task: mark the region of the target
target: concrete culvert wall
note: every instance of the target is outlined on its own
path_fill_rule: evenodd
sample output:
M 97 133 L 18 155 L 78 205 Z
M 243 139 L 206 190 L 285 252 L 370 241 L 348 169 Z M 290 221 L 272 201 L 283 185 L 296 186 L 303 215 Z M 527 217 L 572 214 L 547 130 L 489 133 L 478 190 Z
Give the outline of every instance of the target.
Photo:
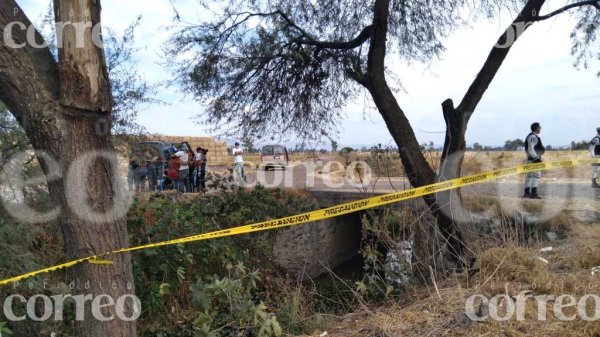
M 361 218 L 360 213 L 354 213 L 345 216 L 324 220 L 282 230 L 277 235 L 273 250 L 274 262 L 289 273 L 297 275 L 304 274 L 314 278 L 331 270 L 356 257 L 359 252 L 361 243 Z

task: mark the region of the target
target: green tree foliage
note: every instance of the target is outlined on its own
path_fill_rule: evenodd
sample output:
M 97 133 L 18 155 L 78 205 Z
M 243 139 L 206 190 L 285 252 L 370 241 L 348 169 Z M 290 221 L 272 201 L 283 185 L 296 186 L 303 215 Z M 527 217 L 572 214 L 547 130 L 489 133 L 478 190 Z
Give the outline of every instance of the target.
M 137 65 L 139 61 L 134 57 L 140 49 L 134 47 L 136 28 L 140 25 L 141 16 L 135 21 L 129 25 L 121 36 L 112 30 L 108 29 L 104 36 L 106 60 L 114 103 L 112 112 L 113 118 L 112 131 L 114 135 L 122 135 L 141 134 L 145 132 L 145 128 L 136 122 L 137 115 L 147 105 L 153 103 L 162 103 L 162 101 L 156 98 L 158 85 L 148 83 L 140 73 Z
M 516 139 L 512 140 L 508 140 L 506 141 L 504 146 L 504 150 L 511 151 L 515 151 L 521 147 L 524 147 L 525 145 L 523 140 L 521 139 Z
M 572 141 L 570 145 L 572 151 L 573 150 L 588 150 L 590 146 L 590 141 L 588 140 L 583 140 L 581 141 Z
M 350 164 L 350 155 L 353 151 L 354 153 L 354 149 L 350 147 L 343 147 L 339 152 L 340 155 L 345 158 L 345 164 L 348 165 Z
M 254 142 L 251 138 L 247 137 L 245 137 L 242 141 L 242 145 L 246 152 L 247 153 L 257 153 L 258 151 L 258 150 L 255 146 Z
M 262 277 L 258 271 L 250 272 L 241 262 L 236 265 L 227 264 L 228 276 L 222 277 L 215 275 L 198 280 L 190 289 L 194 307 L 200 312 L 194 323 L 201 330 L 196 336 L 201 337 L 244 336 L 271 337 L 281 336 L 282 330 L 277 318 L 271 313 L 267 312 L 267 307 L 261 302 L 256 300 L 258 287 Z M 224 326 L 218 326 L 223 322 L 231 322 Z
M 204 117 L 212 124 L 222 126 L 227 133 L 243 132 L 257 138 L 286 129 L 286 137 L 296 133 L 300 139 L 314 139 L 329 135 L 345 115 L 343 109 L 349 100 L 362 92 L 359 76 L 366 67 L 368 45 L 373 17 L 373 1 L 352 0 L 340 1 L 329 0 L 316 2 L 279 0 L 266 2 L 230 0 L 217 6 L 218 12 L 197 23 L 181 25 L 165 45 L 166 63 L 173 70 L 177 82 L 184 90 L 209 105 Z M 439 0 L 435 3 L 436 10 L 431 10 L 429 2 L 397 1 L 391 3 L 389 18 L 390 25 L 389 46 L 402 59 L 426 61 L 441 53 L 443 47 L 439 40 L 460 24 L 458 13 L 468 1 Z M 208 6 L 213 1 L 201 1 Z
M 17 122 L 2 103 L 0 101 L 0 170 L 4 165 L 8 159 L 28 148 L 28 140 L 24 132 Z
M 338 144 L 338 142 L 332 139 L 330 141 L 331 148 L 331 152 L 333 153 L 337 152 Z

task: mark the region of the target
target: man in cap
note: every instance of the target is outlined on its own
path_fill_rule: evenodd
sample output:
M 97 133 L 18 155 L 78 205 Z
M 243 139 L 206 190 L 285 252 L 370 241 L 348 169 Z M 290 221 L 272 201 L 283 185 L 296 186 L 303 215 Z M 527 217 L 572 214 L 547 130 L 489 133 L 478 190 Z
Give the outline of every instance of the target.
M 591 141 L 589 150 L 592 157 L 595 158 L 600 158 L 600 127 L 596 128 L 597 134 Z M 600 163 L 592 163 L 592 188 L 600 188 L 597 180 L 600 172 Z
M 545 149 L 539 136 L 541 129 L 540 124 L 536 122 L 531 125 L 531 131 L 525 140 L 525 149 L 527 156 L 527 163 L 542 163 L 542 156 L 545 152 Z M 542 199 L 538 194 L 538 187 L 541 177 L 541 171 L 528 172 L 525 182 L 525 189 L 524 198 L 537 199 Z

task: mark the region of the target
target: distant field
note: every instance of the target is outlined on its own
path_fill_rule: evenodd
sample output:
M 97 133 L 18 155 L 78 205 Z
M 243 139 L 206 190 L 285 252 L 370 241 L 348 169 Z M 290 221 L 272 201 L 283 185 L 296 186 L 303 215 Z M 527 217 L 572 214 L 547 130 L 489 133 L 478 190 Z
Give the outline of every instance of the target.
M 523 151 L 505 151 L 489 152 L 483 151 L 477 152 L 471 151 L 466 153 L 462 168 L 462 176 L 496 169 L 512 167 L 526 163 Z M 376 154 L 363 152 L 359 153 L 353 153 L 349 156 L 348 161 L 365 161 L 370 165 L 375 176 L 386 177 L 404 177 L 405 175 L 398 153 Z M 589 180 L 591 170 L 588 164 L 571 169 L 551 170 L 543 173 L 544 179 L 563 180 Z M 337 154 L 318 154 L 296 153 L 290 155 L 290 161 L 298 163 L 309 161 L 320 160 L 324 162 L 333 161 L 345 163 L 347 159 Z M 571 159 L 585 159 L 590 157 L 587 151 L 565 151 L 549 151 L 544 157 L 544 161 L 557 161 Z M 427 152 L 426 157 L 431 166 L 437 170 L 441 154 L 437 152 Z M 245 154 L 244 158 L 245 162 L 252 163 L 247 166 L 258 167 L 260 163 L 260 154 Z M 230 165 L 211 166 L 209 156 L 209 169 L 219 171 L 224 170 L 233 165 L 233 157 L 231 157 Z M 126 176 L 127 168 L 127 161 L 122 157 L 121 164 L 122 175 Z M 506 179 L 521 179 L 520 175 Z
M 289 160 L 292 161 L 303 161 L 307 160 L 316 156 L 318 157 L 320 155 L 306 154 L 298 154 L 294 153 L 296 154 L 290 154 L 289 156 Z M 244 161 L 246 162 L 250 162 L 256 165 L 260 164 L 261 159 L 260 158 L 260 154 L 245 154 L 244 157 Z M 233 164 L 233 158 L 232 156 L 231 161 Z M 326 158 L 329 155 L 325 155 Z M 323 155 L 320 156 L 323 157 Z
M 467 153 L 463 166 L 463 175 L 473 174 L 479 172 L 496 169 L 517 166 L 525 163 L 525 154 L 521 151 L 509 151 L 505 152 L 471 152 Z M 557 179 L 572 179 L 583 178 L 588 179 L 591 171 L 589 165 L 584 165 L 570 169 L 550 170 L 543 173 L 544 178 Z M 552 151 L 548 152 L 543 156 L 543 160 L 547 162 L 552 161 L 557 161 L 573 159 L 588 159 L 590 154 L 586 151 L 566 151 Z
M 523 151 L 468 151 L 465 156 L 462 168 L 462 175 L 468 175 L 491 170 L 517 166 L 525 163 L 525 155 Z M 376 154 L 369 152 L 351 153 L 348 158 L 349 162 L 358 160 L 367 162 L 372 168 L 374 173 L 379 176 L 403 177 L 405 174 L 398 153 L 393 152 Z M 587 179 L 590 174 L 590 168 L 587 164 L 572 169 L 562 170 L 553 170 L 544 172 L 544 177 L 552 179 Z M 578 151 L 562 150 L 548 152 L 543 156 L 544 161 L 558 161 L 570 159 L 588 159 L 590 154 L 586 151 Z M 309 160 L 320 159 L 326 161 L 334 160 L 344 163 L 347 159 L 337 154 L 290 154 L 290 161 L 303 162 Z M 437 170 L 441 155 L 440 151 L 426 153 L 426 157 L 431 166 Z M 246 162 L 250 162 L 257 166 L 260 162 L 260 154 L 246 154 L 244 158 Z

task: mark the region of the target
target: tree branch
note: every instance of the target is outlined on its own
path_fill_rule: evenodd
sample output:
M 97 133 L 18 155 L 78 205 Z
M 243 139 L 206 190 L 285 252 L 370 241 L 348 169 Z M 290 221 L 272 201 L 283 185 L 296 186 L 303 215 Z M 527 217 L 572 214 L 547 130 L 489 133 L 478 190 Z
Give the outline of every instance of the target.
M 512 46 L 520 36 L 531 24 L 546 0 L 528 0 L 521 12 L 513 22 L 500 37 L 495 45 L 490 52 L 482 68 L 469 88 L 462 100 L 457 109 L 464 113 L 465 122 L 467 122 L 473 113 L 507 56 Z
M 511 25 L 499 39 L 496 45 L 491 51 L 485 63 L 465 95 L 457 109 L 463 112 L 465 120 L 467 122 L 504 61 L 512 46 L 522 34 L 527 29 L 535 22 L 542 21 L 562 13 L 570 9 L 583 6 L 590 5 L 600 9 L 600 1 L 596 0 L 590 1 L 582 1 L 568 5 L 547 15 L 539 16 L 540 11 L 546 0 L 529 0 L 520 13 Z
M 389 0 L 379 0 L 375 2 L 374 11 L 371 46 L 368 53 L 367 72 L 370 76 L 374 76 L 385 77 L 385 67 L 384 65 L 386 53 L 387 36 L 389 12 Z
M 344 42 L 318 41 L 302 39 L 299 39 L 292 41 L 300 44 L 309 45 L 324 49 L 347 50 L 356 48 L 360 46 L 370 39 L 374 26 L 370 25 L 366 27 L 352 40 Z
M 279 14 L 288 24 L 289 26 L 294 28 L 300 32 L 301 33 L 301 37 L 303 36 L 308 38 L 312 40 L 314 40 L 310 35 L 310 34 L 300 27 L 292 20 L 282 11 L 278 9 L 275 13 Z
M 32 116 L 35 111 L 45 111 L 40 106 L 45 106 L 58 100 L 59 96 L 58 70 L 56 62 L 48 48 L 35 48 L 27 41 L 27 30 L 32 24 L 15 0 L 1 0 L 0 5 L 0 26 L 5 30 L 10 23 L 19 23 L 12 27 L 12 39 L 15 44 L 24 46 L 20 48 L 14 48 L 4 43 L 0 43 L 0 99 L 17 119 L 25 130 L 32 127 L 36 127 L 35 123 L 41 123 L 42 119 L 37 119 Z M 36 30 L 35 38 L 38 43 L 44 39 Z M 24 24 L 26 28 L 22 29 Z
M 250 18 L 255 16 L 262 17 L 278 15 L 287 23 L 289 27 L 293 28 L 299 32 L 300 36 L 291 42 L 305 45 L 309 45 L 324 49 L 331 49 L 344 50 L 353 49 L 360 46 L 370 38 L 372 31 L 372 24 L 366 27 L 352 40 L 344 42 L 322 41 L 317 40 L 309 33 L 297 24 L 286 14 L 281 10 L 275 10 L 277 11 L 266 13 L 258 13 L 244 12 L 236 14 L 236 16 L 245 15 L 245 18 L 238 22 L 234 19 L 235 23 L 227 29 L 230 30 L 237 28 L 241 24 Z
M 586 1 L 583 1 L 575 3 L 569 4 L 546 15 L 538 16 L 534 17 L 533 21 L 541 21 L 546 20 L 562 13 L 568 10 L 579 7 L 588 6 L 592 6 L 600 10 L 600 1 L 596 0 L 590 0 Z

